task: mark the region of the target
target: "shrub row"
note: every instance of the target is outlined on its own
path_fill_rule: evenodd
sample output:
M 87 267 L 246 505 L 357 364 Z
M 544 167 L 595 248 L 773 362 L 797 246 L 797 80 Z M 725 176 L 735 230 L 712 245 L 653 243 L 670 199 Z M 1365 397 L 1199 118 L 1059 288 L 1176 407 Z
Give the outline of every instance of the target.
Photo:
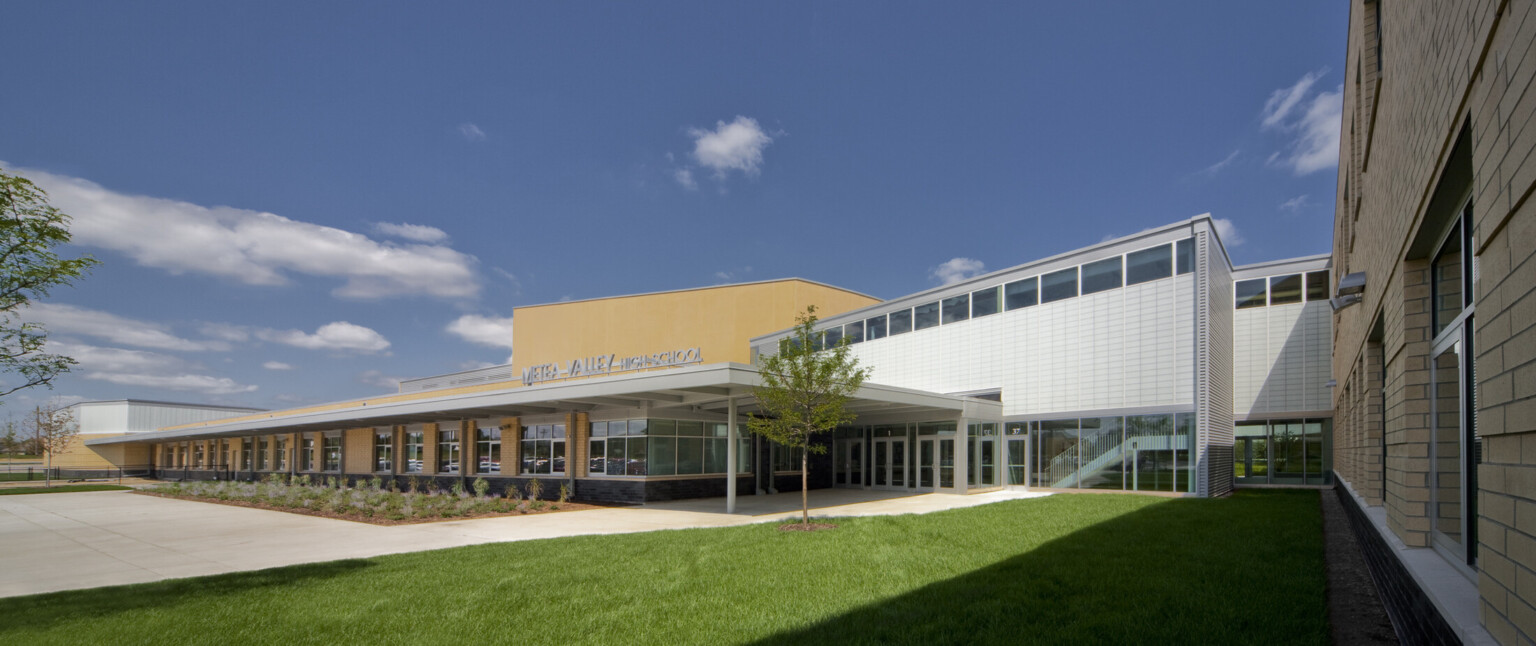
M 272 474 L 258 482 L 211 481 L 166 483 L 147 488 L 147 492 L 176 497 L 237 501 L 285 509 L 308 510 L 343 516 L 386 519 L 394 521 L 443 519 L 497 513 L 526 513 L 560 509 L 568 500 L 571 491 L 562 483 L 556 501 L 540 500 L 543 485 L 537 480 L 529 481 L 525 491 L 512 483 L 493 496 L 490 483 L 481 477 L 472 482 L 471 491 L 466 491 L 462 483 L 457 482 L 448 490 L 437 489 L 414 478 L 406 479 L 403 491 L 392 480 L 387 486 L 377 477 L 349 486 L 345 478 L 327 477 L 322 480 L 305 475 L 290 477 L 283 474 Z

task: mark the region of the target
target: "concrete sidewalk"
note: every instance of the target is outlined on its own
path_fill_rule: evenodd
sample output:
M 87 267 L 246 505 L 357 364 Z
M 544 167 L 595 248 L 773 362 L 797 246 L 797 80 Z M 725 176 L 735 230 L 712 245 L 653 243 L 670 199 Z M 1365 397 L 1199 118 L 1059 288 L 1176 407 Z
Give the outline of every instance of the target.
M 381 526 L 272 511 L 137 495 L 126 491 L 0 496 L 0 597 L 159 580 L 486 543 L 581 535 L 626 533 L 670 529 L 731 526 L 799 517 L 800 499 L 798 493 L 739 497 L 738 514 L 724 514 L 724 499 L 716 498 L 632 507 L 394 526 Z M 1049 494 L 1003 491 L 965 496 L 945 494 L 904 495 L 899 493 L 832 489 L 811 492 L 813 516 L 862 516 L 922 513 Z

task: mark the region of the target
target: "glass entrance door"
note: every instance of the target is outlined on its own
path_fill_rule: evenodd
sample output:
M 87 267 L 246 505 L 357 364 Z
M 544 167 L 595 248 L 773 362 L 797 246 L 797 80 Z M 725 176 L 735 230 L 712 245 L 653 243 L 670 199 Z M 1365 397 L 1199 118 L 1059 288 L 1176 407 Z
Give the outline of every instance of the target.
M 917 466 L 918 478 L 917 487 L 923 489 L 933 489 L 935 485 L 934 462 L 934 449 L 935 439 L 920 439 L 918 445 L 918 457 Z
M 849 487 L 860 488 L 865 485 L 863 464 L 864 458 L 864 441 L 860 439 L 841 439 L 836 442 L 834 460 L 835 484 L 841 487 Z
M 873 440 L 873 456 L 871 464 L 872 474 L 872 487 L 879 489 L 899 489 L 907 487 L 906 476 L 906 437 L 878 437 Z

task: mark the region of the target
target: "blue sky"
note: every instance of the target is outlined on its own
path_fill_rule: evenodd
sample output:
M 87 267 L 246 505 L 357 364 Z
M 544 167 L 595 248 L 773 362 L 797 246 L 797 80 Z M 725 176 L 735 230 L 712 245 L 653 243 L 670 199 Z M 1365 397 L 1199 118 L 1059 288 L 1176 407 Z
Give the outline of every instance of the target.
M 0 109 L 0 168 L 29 176 L 75 219 L 73 252 L 91 254 L 104 263 L 76 287 L 57 291 L 29 315 L 49 325 L 53 347 L 82 361 L 54 390 L 9 397 L 8 413 L 51 395 L 66 401 L 128 397 L 280 407 L 394 391 L 394 380 L 507 361 L 513 306 L 796 276 L 890 298 L 1208 212 L 1226 222 L 1229 250 L 1238 264 L 1329 252 L 1348 6 L 1333 0 L 1282 3 L 375 3 L 15 3 L 6 9 L 7 92 Z

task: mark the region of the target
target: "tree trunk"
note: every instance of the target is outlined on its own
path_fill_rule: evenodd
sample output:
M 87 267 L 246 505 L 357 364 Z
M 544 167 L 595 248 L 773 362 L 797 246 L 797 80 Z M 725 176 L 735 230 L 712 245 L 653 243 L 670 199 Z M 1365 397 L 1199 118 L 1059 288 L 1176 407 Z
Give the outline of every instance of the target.
M 808 445 L 802 455 L 802 524 L 807 526 L 808 522 Z
M 48 452 L 45 467 L 45 487 L 51 487 L 51 468 L 52 452 Z

